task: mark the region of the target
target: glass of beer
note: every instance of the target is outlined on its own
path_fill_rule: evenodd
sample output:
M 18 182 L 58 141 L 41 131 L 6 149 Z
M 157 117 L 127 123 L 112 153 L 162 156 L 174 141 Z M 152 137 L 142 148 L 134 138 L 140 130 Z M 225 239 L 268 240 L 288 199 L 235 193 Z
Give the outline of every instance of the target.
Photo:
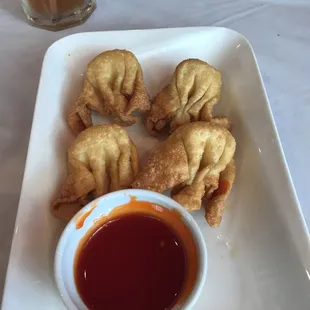
M 21 0 L 22 7 L 26 15 L 28 20 L 32 25 L 54 31 L 59 30 L 77 25 L 83 23 L 91 14 L 95 10 L 96 6 L 96 0 Z

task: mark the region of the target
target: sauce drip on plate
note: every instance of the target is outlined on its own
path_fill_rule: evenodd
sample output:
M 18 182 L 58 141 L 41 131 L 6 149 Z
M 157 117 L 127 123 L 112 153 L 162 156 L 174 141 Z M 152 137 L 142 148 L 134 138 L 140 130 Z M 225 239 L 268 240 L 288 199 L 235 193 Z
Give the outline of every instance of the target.
M 129 213 L 110 220 L 98 228 L 84 244 L 77 257 L 75 267 L 75 279 L 78 291 L 83 301 L 89 309 L 120 310 L 162 310 L 171 309 L 176 302 L 183 288 L 187 271 L 187 256 L 180 237 L 164 221 L 152 215 L 140 213 Z

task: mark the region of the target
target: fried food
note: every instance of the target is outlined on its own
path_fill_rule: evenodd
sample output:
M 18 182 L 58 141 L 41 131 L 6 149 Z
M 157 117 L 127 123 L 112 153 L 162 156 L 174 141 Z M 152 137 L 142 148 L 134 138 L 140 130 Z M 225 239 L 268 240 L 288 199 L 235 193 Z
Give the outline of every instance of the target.
M 139 168 L 139 164 L 137 152 L 135 146 L 129 137 L 125 129 L 117 125 L 101 125 L 94 126 L 80 133 L 68 151 L 68 175 L 64 183 L 52 205 L 52 212 L 56 217 L 69 220 L 81 207 L 95 198 L 107 193 L 122 189 L 130 188 L 131 184 L 138 172 Z
M 208 204 L 205 207 L 205 217 L 207 221 L 211 227 L 217 227 L 220 225 L 225 207 L 225 204 L 231 190 L 235 177 L 235 162 L 233 158 L 223 171 L 220 174 L 219 180 L 217 188 L 214 192 L 209 192 L 206 196 L 209 200 Z M 229 118 L 221 116 L 216 117 L 212 118 L 211 123 L 231 131 L 232 124 Z
M 232 123 L 230 119 L 227 117 L 221 116 L 218 116 L 214 117 L 209 121 L 213 124 L 224 128 L 230 131 L 231 131 L 232 127 Z
M 87 128 L 92 126 L 91 111 L 95 111 L 103 115 L 110 115 L 114 117 L 116 123 L 122 126 L 128 126 L 134 124 L 138 118 L 134 113 L 146 111 L 150 109 L 150 101 L 144 83 L 142 69 L 137 59 L 133 53 L 125 50 L 110 50 L 102 53 L 93 59 L 88 65 L 86 77 L 82 91 L 78 99 L 72 106 L 69 112 L 68 119 L 69 125 L 73 132 L 77 134 Z
M 171 193 L 171 197 L 190 211 L 200 209 L 203 196 L 211 197 L 211 208 L 206 207 L 206 219 L 211 226 L 216 226 L 220 223 L 226 200 L 234 178 L 233 158 L 236 145 L 235 140 L 229 131 L 223 127 L 211 123 L 203 122 L 196 122 L 183 125 L 175 130 L 172 134 L 159 148 L 155 149 L 149 159 L 147 164 L 137 176 L 133 183 L 133 187 L 146 189 L 162 193 L 168 189 L 172 189 Z M 225 187 L 225 191 L 220 190 L 216 191 L 219 187 L 220 180 L 229 182 L 230 187 Z
M 218 185 L 217 189 L 212 193 L 206 206 L 205 207 L 205 217 L 207 221 L 211 227 L 217 227 L 220 225 L 225 207 L 225 204 L 232 187 L 235 177 L 235 163 L 233 158 L 230 163 L 226 167 L 220 174 Z
M 145 126 L 147 131 L 152 135 L 156 135 L 163 131 L 168 126 L 171 133 L 178 127 L 189 122 L 200 121 L 210 121 L 212 118 L 212 110 L 214 105 L 219 102 L 222 82 L 221 75 L 219 71 L 207 63 L 198 59 L 188 59 L 183 61 L 177 66 L 169 84 L 164 87 L 156 96 L 145 120 Z

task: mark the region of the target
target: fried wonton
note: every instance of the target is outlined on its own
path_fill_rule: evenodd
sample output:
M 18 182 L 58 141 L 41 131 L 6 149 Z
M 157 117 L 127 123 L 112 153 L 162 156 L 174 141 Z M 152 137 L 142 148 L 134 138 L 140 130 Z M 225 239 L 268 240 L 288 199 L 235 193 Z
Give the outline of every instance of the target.
M 232 123 L 230 119 L 228 117 L 222 116 L 218 116 L 214 117 L 209 121 L 213 124 L 224 128 L 230 131 L 231 131 L 232 127 Z
M 206 219 L 211 226 L 218 226 L 220 223 L 225 203 L 233 181 L 235 172 L 234 168 L 233 159 L 236 145 L 235 140 L 229 131 L 223 127 L 211 123 L 203 122 L 194 122 L 182 126 L 175 130 L 169 138 L 153 152 L 149 159 L 147 164 L 137 176 L 133 183 L 133 187 L 146 189 L 162 193 L 168 189 L 172 189 L 171 193 L 171 197 L 190 211 L 200 209 L 203 197 L 206 196 L 210 198 L 208 205 L 206 207 Z
M 210 121 L 212 118 L 212 110 L 214 105 L 219 102 L 222 82 L 221 75 L 219 71 L 204 61 L 197 59 L 188 59 L 183 61 L 177 66 L 169 84 L 164 87 L 157 95 L 153 101 L 151 108 L 146 117 L 145 122 L 145 126 L 149 134 L 156 135 L 168 127 L 171 134 L 177 127 L 190 122 L 199 121 Z
M 133 181 L 138 172 L 139 166 L 137 151 L 135 146 L 129 137 L 125 129 L 117 125 L 101 125 L 94 126 L 80 133 L 68 151 L 68 175 L 58 195 L 54 201 L 52 207 L 52 212 L 56 217 L 68 220 L 83 206 L 95 198 L 107 193 L 122 189 L 130 188 Z
M 143 80 L 143 75 L 141 67 L 137 59 L 133 53 L 125 50 L 110 50 L 102 53 L 93 59 L 88 65 L 86 77 L 82 91 L 78 99 L 72 106 L 69 112 L 68 119 L 69 126 L 72 130 L 76 134 L 93 125 L 91 117 L 91 110 L 95 111 L 103 115 L 110 115 L 114 117 L 116 123 L 122 126 L 128 126 L 134 124 L 138 118 L 134 113 L 146 111 L 150 109 L 150 101 Z
M 209 195 L 209 199 L 205 209 L 205 217 L 207 221 L 211 227 L 216 227 L 220 225 L 225 208 L 225 204 L 232 187 L 235 177 L 235 163 L 233 158 L 226 167 L 220 174 L 218 185 L 217 189 L 213 193 Z

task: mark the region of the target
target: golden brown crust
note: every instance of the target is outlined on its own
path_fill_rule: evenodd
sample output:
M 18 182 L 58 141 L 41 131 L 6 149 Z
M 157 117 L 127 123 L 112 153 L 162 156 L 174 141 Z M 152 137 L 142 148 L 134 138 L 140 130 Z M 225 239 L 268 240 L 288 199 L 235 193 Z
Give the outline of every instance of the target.
M 202 198 L 206 195 L 210 195 L 218 186 L 218 181 L 221 173 L 232 160 L 235 150 L 235 140 L 229 131 L 224 128 L 214 124 L 205 122 L 196 122 L 184 125 L 175 130 L 169 138 L 157 149 L 151 155 L 147 164 L 137 176 L 133 184 L 133 188 L 141 188 L 161 192 L 166 190 L 172 188 L 171 197 L 177 201 L 189 210 L 195 210 L 200 209 Z
M 93 59 L 88 65 L 87 74 L 84 83 L 83 89 L 78 99 L 72 106 L 68 115 L 68 122 L 71 129 L 76 134 L 93 125 L 91 118 L 91 110 L 95 111 L 103 115 L 110 115 L 114 117 L 116 123 L 122 126 L 128 126 L 134 124 L 139 118 L 132 113 L 137 112 L 142 112 L 150 109 L 150 102 L 143 80 L 142 68 L 134 54 L 125 50 L 110 50 L 102 53 Z
M 150 110 L 145 120 L 145 126 L 147 131 L 152 135 L 156 135 L 164 130 L 168 126 L 171 133 L 178 127 L 184 124 L 196 121 L 210 121 L 212 118 L 212 110 L 214 105 L 219 101 L 222 82 L 220 72 L 207 63 L 198 59 L 188 59 L 183 61 L 177 66 L 169 84 L 164 87 L 157 95 L 154 100 Z
M 232 187 L 235 177 L 235 163 L 233 158 L 230 163 L 226 167 L 220 174 L 219 182 L 218 184 L 218 188 L 214 191 L 205 208 L 205 217 L 208 223 L 212 227 L 217 227 L 220 225 L 225 208 L 225 204 Z
M 186 151 L 182 142 L 183 141 L 170 141 L 172 140 L 164 142 L 162 146 L 154 150 L 147 164 L 135 180 L 133 187 L 146 189 L 162 193 L 163 191 L 187 180 L 189 176 L 188 164 Z
M 107 193 L 121 189 L 129 188 L 138 172 L 139 168 L 138 158 L 135 146 L 127 134 L 126 130 L 117 125 L 99 125 L 87 129 L 80 134 L 68 150 L 68 175 L 64 183 L 52 205 L 52 211 L 55 216 L 60 218 L 69 219 L 84 205 L 93 199 Z
M 222 116 L 215 116 L 209 121 L 213 124 L 224 128 L 228 130 L 229 131 L 231 131 L 232 127 L 232 123 L 230 119 L 228 117 Z

